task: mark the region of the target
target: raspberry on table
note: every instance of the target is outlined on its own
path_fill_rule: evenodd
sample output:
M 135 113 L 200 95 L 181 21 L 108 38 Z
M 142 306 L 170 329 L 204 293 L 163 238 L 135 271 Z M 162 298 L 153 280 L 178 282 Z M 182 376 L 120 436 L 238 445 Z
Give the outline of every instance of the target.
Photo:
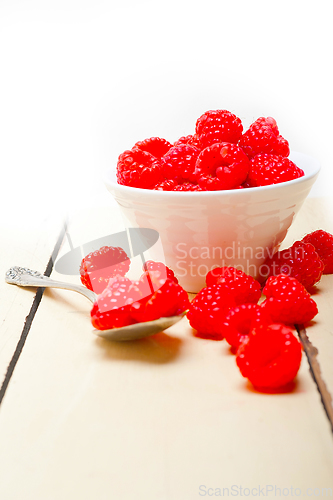
M 130 265 L 130 260 L 125 251 L 121 247 L 102 246 L 99 250 L 92 252 L 85 256 L 81 262 L 80 269 L 80 278 L 83 285 L 98 294 L 104 290 L 110 279 L 118 275 L 123 276 L 128 272 Z
M 303 285 L 295 278 L 282 274 L 279 275 L 269 277 L 263 290 L 263 294 L 267 297 L 261 305 L 261 306 L 271 318 L 273 322 L 282 323 L 293 325 L 306 323 L 312 320 L 318 312 L 317 305 Z
M 296 241 L 291 247 L 277 252 L 261 266 L 262 272 L 267 277 L 283 274 L 291 276 L 297 279 L 308 290 L 312 288 L 320 279 L 323 273 L 324 265 L 313 245 L 302 241 Z
M 206 112 L 197 119 L 196 126 L 196 134 L 198 137 L 202 148 L 205 148 L 215 143 L 228 142 L 236 144 L 241 137 L 243 129 L 241 121 L 238 117 L 229 111 L 225 110 L 211 110 Z
M 168 267 L 163 263 L 157 261 L 149 260 L 144 263 L 143 268 L 144 271 L 149 271 L 147 272 L 156 271 L 161 272 L 162 276 L 170 279 L 176 283 L 178 283 L 178 279 L 176 278 L 174 273 L 173 270 Z
M 173 146 L 162 158 L 162 162 L 164 175 L 167 179 L 172 179 L 179 183 L 186 181 L 192 180 L 197 158 L 199 154 L 199 150 L 196 148 L 187 144 L 181 144 L 177 146 Z
M 290 152 L 288 143 L 279 133 L 278 127 L 275 119 L 271 117 L 265 118 L 266 117 L 261 117 L 251 124 L 248 130 L 241 137 L 238 144 L 244 151 L 246 155 L 250 158 L 260 153 L 280 155 L 284 157 L 288 156 Z
M 315 249 L 323 263 L 324 267 L 323 274 L 333 274 L 333 235 L 323 230 L 319 229 L 310 233 L 303 238 L 302 241 L 309 244 L 313 245 Z
M 187 315 L 191 327 L 197 331 L 196 336 L 214 340 L 221 340 L 224 338 L 223 329 L 223 322 L 226 314 L 231 307 L 235 305 L 234 297 L 231 292 L 222 285 L 216 284 L 203 288 L 200 291 L 191 302 L 188 314 Z
M 136 283 L 127 278 L 118 276 L 110 280 L 108 285 L 98 297 L 93 306 L 91 312 L 91 321 L 94 328 L 101 330 L 123 327 L 135 323 L 135 319 L 131 315 L 131 304 L 142 298 L 141 292 Z
M 246 181 L 249 187 L 255 187 L 276 184 L 296 179 L 300 177 L 304 176 L 304 171 L 295 165 L 290 159 L 280 156 L 272 154 L 258 154 L 252 158 L 250 162 L 250 166 L 248 176 Z
M 207 189 L 214 190 L 235 189 L 246 180 L 250 166 L 250 161 L 241 149 L 237 145 L 224 142 L 222 143 L 216 143 L 202 150 L 197 159 L 194 174 L 194 178 L 201 187 Z
M 152 188 L 164 179 L 163 171 L 161 161 L 148 152 L 140 149 L 136 147 L 131 150 L 128 150 L 124 152 L 119 156 L 117 164 L 117 182 L 122 185 L 130 186 L 139 188 L 148 189 Z
M 269 324 L 270 319 L 259 305 L 252 303 L 245 304 L 241 304 L 231 308 L 227 313 L 224 319 L 223 326 L 223 333 L 226 340 L 234 350 L 237 350 L 240 345 L 249 334 L 254 326 L 258 325 Z
M 153 137 L 135 143 L 134 148 L 138 148 L 149 153 L 155 157 L 159 159 L 168 152 L 172 145 L 172 144 L 166 140 L 162 138 L 158 137 Z
M 253 303 L 257 303 L 261 296 L 261 287 L 259 282 L 244 272 L 231 266 L 220 267 L 215 268 L 208 272 L 206 276 L 206 283 L 208 287 L 218 283 L 221 286 L 233 296 L 236 304 Z
M 255 327 L 239 347 L 236 357 L 236 362 L 243 377 L 247 378 L 256 389 L 276 389 L 281 388 L 292 382 L 295 378 L 300 367 L 302 356 L 302 348 L 301 344 L 295 336 L 292 329 L 282 324 L 271 324 L 269 325 Z
M 173 191 L 178 186 L 176 181 L 172 179 L 168 179 L 170 180 L 165 180 L 161 182 L 160 182 L 153 187 L 154 190 L 165 191 Z

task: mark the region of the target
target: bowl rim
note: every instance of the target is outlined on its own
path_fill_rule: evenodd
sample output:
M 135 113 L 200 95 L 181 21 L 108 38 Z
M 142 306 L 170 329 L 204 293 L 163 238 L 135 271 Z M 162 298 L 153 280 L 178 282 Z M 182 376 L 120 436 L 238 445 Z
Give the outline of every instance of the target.
M 112 188 L 125 194 L 135 193 L 151 197 L 162 197 L 166 199 L 176 197 L 181 199 L 230 196 L 230 194 L 237 196 L 245 195 L 243 193 L 250 193 L 268 191 L 282 189 L 286 187 L 304 183 L 309 180 L 318 175 L 321 169 L 321 166 L 318 160 L 311 156 L 306 154 L 294 151 L 291 151 L 288 158 L 298 166 L 295 157 L 312 163 L 312 167 L 309 172 L 305 172 L 304 167 L 300 167 L 304 170 L 305 175 L 301 177 L 280 183 L 241 189 L 220 190 L 212 191 L 162 191 L 135 187 L 118 184 L 116 180 L 116 167 L 109 168 L 104 175 L 103 180 L 107 188 Z

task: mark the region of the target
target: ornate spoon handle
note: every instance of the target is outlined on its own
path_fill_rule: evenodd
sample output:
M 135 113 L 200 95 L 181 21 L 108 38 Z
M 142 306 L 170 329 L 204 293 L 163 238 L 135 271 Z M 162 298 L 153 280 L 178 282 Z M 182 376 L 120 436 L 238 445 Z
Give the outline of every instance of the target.
M 137 323 L 122 327 L 105 330 L 94 330 L 95 334 L 105 339 L 117 341 L 127 341 L 139 339 L 150 336 L 154 334 L 162 331 L 168 328 L 182 319 L 188 311 L 186 311 L 176 316 L 168 317 L 164 317 L 148 322 Z M 35 271 L 28 268 L 15 266 L 9 269 L 4 277 L 7 283 L 21 286 L 44 287 L 51 287 L 65 289 L 75 291 L 82 294 L 92 302 L 95 302 L 97 295 L 92 291 L 82 286 L 54 280 Z
M 10 284 L 14 284 L 20 286 L 43 287 L 49 287 L 65 289 L 75 291 L 82 294 L 92 302 L 96 300 L 97 296 L 94 292 L 82 286 L 54 280 L 48 277 L 43 275 L 39 272 L 24 267 L 14 266 L 7 271 L 5 277 L 6 282 Z

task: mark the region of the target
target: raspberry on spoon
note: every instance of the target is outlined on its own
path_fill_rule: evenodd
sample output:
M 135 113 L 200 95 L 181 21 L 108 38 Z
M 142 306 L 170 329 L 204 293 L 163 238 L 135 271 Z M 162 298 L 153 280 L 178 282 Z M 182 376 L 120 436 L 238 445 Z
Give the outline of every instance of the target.
M 159 271 L 147 271 L 142 275 L 138 281 L 133 281 L 127 278 L 118 276 L 110 280 L 108 285 L 104 290 L 97 298 L 91 311 L 91 318 L 93 326 L 97 329 L 102 330 L 118 328 L 140 322 L 152 321 L 160 318 L 179 315 L 189 308 L 189 300 L 186 291 L 177 283 Z
M 90 253 L 84 257 L 81 263 L 79 272 L 81 281 L 84 286 L 98 294 L 102 292 L 106 287 L 110 279 L 118 275 L 123 276 L 128 272 L 130 265 L 130 260 L 125 252 L 122 248 L 118 247 L 103 246 L 98 250 Z
M 138 322 L 152 321 L 162 317 L 176 316 L 188 309 L 190 304 L 187 293 L 178 283 L 169 278 L 158 279 L 161 286 L 157 287 L 156 286 L 155 276 L 159 274 L 158 272 L 147 273 L 152 280 L 153 286 L 153 292 L 142 299 L 133 303 L 131 307 L 131 316 Z
M 103 330 L 127 326 L 136 322 L 130 312 L 132 303 L 142 298 L 141 292 L 138 286 L 133 282 L 127 278 L 123 277 L 115 277 L 110 280 L 108 285 L 104 290 L 97 298 L 91 311 L 91 318 L 92 324 L 96 329 Z
M 171 269 L 161 262 L 157 262 L 152 260 L 149 260 L 144 263 L 143 268 L 144 271 L 150 271 L 148 272 L 154 271 L 158 271 L 162 273 L 162 276 L 166 277 L 170 279 L 176 283 L 178 283 L 178 279 L 175 277 L 174 273 Z

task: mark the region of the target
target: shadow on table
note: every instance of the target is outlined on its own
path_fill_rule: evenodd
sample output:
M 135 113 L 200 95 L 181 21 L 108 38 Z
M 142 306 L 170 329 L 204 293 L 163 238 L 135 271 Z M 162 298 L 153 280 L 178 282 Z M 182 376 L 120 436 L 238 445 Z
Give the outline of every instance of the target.
M 174 337 L 162 332 L 149 337 L 134 341 L 118 342 L 102 339 L 104 338 L 96 338 L 96 343 L 103 351 L 105 357 L 111 360 L 133 360 L 151 363 L 160 364 L 169 363 L 175 360 L 179 356 L 183 342 L 180 338 Z
M 243 390 L 254 393 L 259 394 L 266 394 L 275 395 L 282 394 L 284 395 L 289 394 L 293 394 L 298 392 L 302 392 L 301 387 L 297 379 L 293 380 L 293 381 L 282 387 L 274 388 L 256 388 L 248 381 L 244 382 Z

